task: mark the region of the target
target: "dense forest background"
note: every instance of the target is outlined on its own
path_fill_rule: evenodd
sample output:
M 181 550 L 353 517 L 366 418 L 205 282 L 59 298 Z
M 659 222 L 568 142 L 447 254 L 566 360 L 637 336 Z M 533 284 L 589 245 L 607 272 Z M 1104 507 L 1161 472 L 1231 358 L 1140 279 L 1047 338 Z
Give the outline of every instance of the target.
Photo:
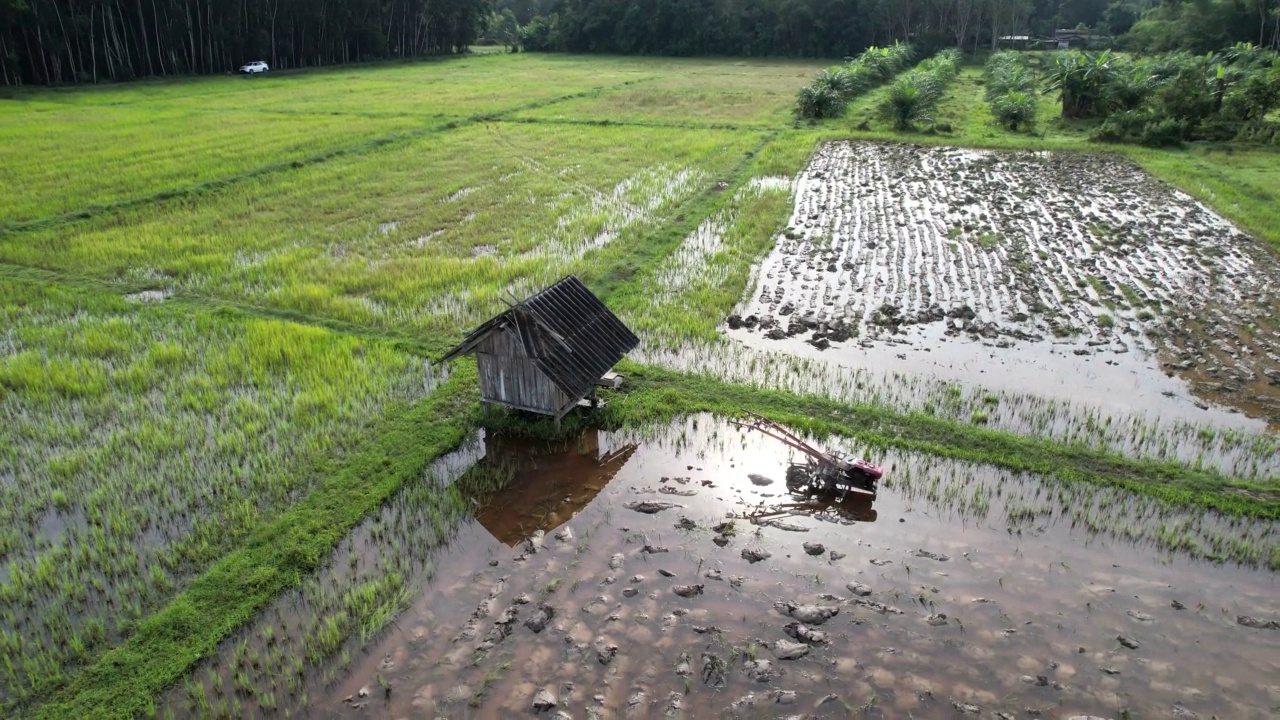
M 926 54 L 953 45 L 968 51 L 996 46 L 1000 37 L 1019 35 L 1052 36 L 1058 29 L 1072 29 L 1099 36 L 1099 43 L 1143 51 L 1185 50 L 1206 52 L 1241 42 L 1280 47 L 1280 0 L 497 0 L 496 15 L 486 35 L 513 45 L 513 37 L 528 50 L 693 55 L 840 57 L 854 55 L 869 46 L 907 40 Z
M 146 76 L 230 72 L 244 62 L 262 59 L 275 69 L 454 53 L 481 39 L 528 50 L 633 54 L 838 57 L 855 54 L 866 47 L 906 39 L 925 52 L 952 45 L 970 51 L 998 45 L 1000 36 L 1049 34 L 1067 27 L 1107 38 L 1100 41 L 1139 51 L 1186 50 L 1202 53 L 1241 41 L 1280 47 L 1280 0 L 0 0 L 0 74 L 7 85 L 114 81 Z

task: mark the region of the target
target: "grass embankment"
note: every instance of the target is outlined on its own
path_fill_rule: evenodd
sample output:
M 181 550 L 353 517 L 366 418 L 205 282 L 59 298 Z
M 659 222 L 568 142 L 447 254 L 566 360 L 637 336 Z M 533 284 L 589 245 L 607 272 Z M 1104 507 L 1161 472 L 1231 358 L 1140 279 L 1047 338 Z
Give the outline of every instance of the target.
M 1229 515 L 1270 520 L 1280 519 L 1280 489 L 1273 484 L 1248 482 L 1172 463 L 1133 459 L 1092 449 L 996 431 L 920 413 L 904 415 L 883 407 L 846 405 L 822 398 L 804 397 L 776 391 L 751 389 L 705 377 L 688 375 L 629 363 L 622 368 L 629 386 L 614 397 L 603 417 L 612 426 L 667 420 L 701 411 L 738 418 L 747 409 L 818 436 L 833 435 L 855 439 L 872 447 L 906 450 L 1040 474 L 1060 479 L 1114 486 L 1153 497 L 1172 505 L 1213 510 Z
M 153 697 L 179 679 L 196 661 L 212 653 L 222 639 L 251 618 L 258 609 L 326 561 L 337 543 L 367 514 L 376 509 L 409 480 L 418 476 L 430 460 L 459 444 L 478 419 L 478 405 L 474 398 L 475 373 L 461 369 L 429 399 L 379 425 L 371 445 L 347 459 L 330 459 L 317 464 L 309 473 L 323 479 L 309 495 L 258 531 L 192 583 L 166 607 L 139 623 L 137 629 L 122 645 L 107 652 L 33 713 L 38 718 L 96 717 L 101 718 L 130 718 L 153 712 Z

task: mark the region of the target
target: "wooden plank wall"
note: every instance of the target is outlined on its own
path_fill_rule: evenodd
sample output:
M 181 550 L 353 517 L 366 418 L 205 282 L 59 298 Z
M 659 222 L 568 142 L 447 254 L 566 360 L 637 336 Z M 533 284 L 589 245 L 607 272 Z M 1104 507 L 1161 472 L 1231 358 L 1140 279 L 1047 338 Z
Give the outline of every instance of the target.
M 553 415 L 570 401 L 568 396 L 537 368 L 533 360 L 528 358 L 518 337 L 510 330 L 505 328 L 492 333 L 477 345 L 476 354 L 483 400 L 519 409 Z

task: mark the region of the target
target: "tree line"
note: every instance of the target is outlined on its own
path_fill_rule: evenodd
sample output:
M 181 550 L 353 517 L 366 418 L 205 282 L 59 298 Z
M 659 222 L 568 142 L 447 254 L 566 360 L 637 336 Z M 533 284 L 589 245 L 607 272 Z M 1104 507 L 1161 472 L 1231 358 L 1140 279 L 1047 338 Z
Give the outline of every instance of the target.
M 465 50 L 483 30 L 493 10 L 492 0 L 0 0 L 0 75 L 6 85 L 76 83 L 128 80 L 137 77 L 230 72 L 249 61 L 265 60 L 273 70 L 384 59 L 443 54 Z
M 229 72 L 248 60 L 266 60 L 275 69 L 460 52 L 479 38 L 529 50 L 633 54 L 833 57 L 858 55 L 865 48 L 907 41 L 925 55 L 950 46 L 969 51 L 1000 46 L 1002 37 L 1021 35 L 1049 36 L 1065 27 L 1138 51 L 1185 50 L 1204 53 L 1244 40 L 1265 47 L 1280 47 L 1280 0 L 0 0 L 0 76 L 5 84 L 93 82 L 160 75 Z
M 1050 36 L 1065 28 L 1096 39 L 1096 43 L 1147 51 L 1185 50 L 1204 53 L 1245 40 L 1259 46 L 1280 47 L 1280 0 L 498 0 L 493 25 L 531 50 L 622 53 L 627 54 L 838 57 L 855 55 L 864 48 L 908 41 L 925 55 L 950 46 L 969 51 L 1000 47 L 1005 36 Z

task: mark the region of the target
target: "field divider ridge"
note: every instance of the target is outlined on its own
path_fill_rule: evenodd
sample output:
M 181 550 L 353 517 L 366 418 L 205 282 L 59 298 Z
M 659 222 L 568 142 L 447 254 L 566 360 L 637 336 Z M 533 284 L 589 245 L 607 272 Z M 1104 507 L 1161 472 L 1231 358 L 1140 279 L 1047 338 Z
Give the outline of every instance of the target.
M 279 320 L 326 330 L 338 334 L 362 339 L 393 342 L 399 350 L 424 358 L 434 357 L 448 347 L 447 338 L 436 341 L 423 340 L 421 335 L 314 315 L 300 311 L 253 304 L 222 296 L 180 291 L 160 302 L 167 307 L 178 306 L 247 318 Z M 132 282 L 120 282 L 43 268 L 0 262 L 0 280 L 7 279 L 22 280 L 76 287 L 113 295 L 126 295 L 155 288 L 154 283 Z M 148 306 L 143 303 L 138 303 L 138 309 Z
M 761 132 L 760 142 L 751 150 L 722 178 L 713 180 L 702 192 L 689 198 L 672 211 L 673 219 L 656 228 L 641 240 L 624 248 L 611 246 L 596 255 L 602 261 L 584 273 L 584 280 L 606 301 L 615 300 L 618 295 L 625 296 L 625 291 L 642 269 L 650 269 L 677 250 L 684 239 L 706 220 L 716 214 L 751 178 L 755 160 L 777 137 L 779 130 Z
M 1280 520 L 1280 489 L 1266 483 L 1249 481 L 1171 461 L 1126 457 L 1114 452 L 972 425 L 919 412 L 902 412 L 889 407 L 854 405 L 830 399 L 742 385 L 703 375 L 686 373 L 624 360 L 619 369 L 629 380 L 603 411 L 610 425 L 665 421 L 703 411 L 732 418 L 748 408 L 817 436 L 840 436 L 857 440 L 875 448 L 911 451 L 1052 477 L 1062 481 L 1111 486 L 1153 498 L 1168 506 L 1215 511 L 1227 516 L 1265 520 Z M 1261 559 L 1278 569 L 1280 557 Z
M 688 123 L 638 120 L 620 120 L 608 118 L 553 118 L 531 117 L 508 117 L 497 118 L 497 122 L 513 124 L 585 126 L 590 127 L 635 127 L 659 129 L 728 131 L 737 132 L 760 132 L 781 129 L 776 125 L 745 125 L 729 123 Z

